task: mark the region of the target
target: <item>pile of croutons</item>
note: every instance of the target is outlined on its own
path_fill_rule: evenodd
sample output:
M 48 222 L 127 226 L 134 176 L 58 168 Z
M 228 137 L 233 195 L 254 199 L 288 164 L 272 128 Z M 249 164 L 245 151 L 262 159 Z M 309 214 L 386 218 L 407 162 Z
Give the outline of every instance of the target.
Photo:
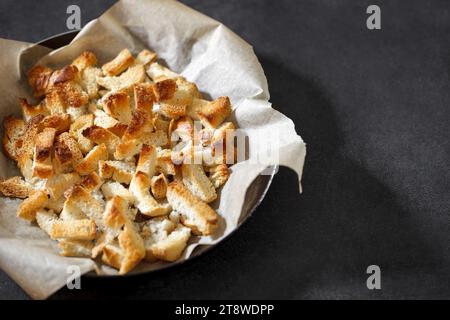
M 85 51 L 69 65 L 57 71 L 38 64 L 29 71 L 28 80 L 39 103 L 33 106 L 25 99 L 20 99 L 23 120 L 9 115 L 4 120 L 5 133 L 3 143 L 5 154 L 16 162 L 23 177 L 13 177 L 0 182 L 0 191 L 4 196 L 24 199 L 18 209 L 17 216 L 36 224 L 58 243 L 61 255 L 92 258 L 118 269 L 120 274 L 128 273 L 141 261 L 174 261 L 180 258 L 192 235 L 200 236 L 213 234 L 218 224 L 218 215 L 210 205 L 217 197 L 217 191 L 227 180 L 230 174 L 228 166 L 236 160 L 233 139 L 227 138 L 236 130 L 232 122 L 225 122 L 232 112 L 229 97 L 221 97 L 213 101 L 204 100 L 196 85 L 158 63 L 156 54 L 145 49 L 135 57 L 126 48 L 111 61 L 98 68 L 95 53 Z

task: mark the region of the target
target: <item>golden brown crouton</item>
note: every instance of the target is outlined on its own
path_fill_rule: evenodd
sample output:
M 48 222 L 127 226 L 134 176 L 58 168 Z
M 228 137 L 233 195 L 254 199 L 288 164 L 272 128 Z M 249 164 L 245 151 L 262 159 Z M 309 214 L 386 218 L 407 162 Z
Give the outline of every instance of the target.
M 83 158 L 83 154 L 79 148 L 77 142 L 69 133 L 65 132 L 58 136 L 55 143 L 54 149 L 54 153 L 55 157 L 53 163 L 55 168 L 55 172 L 61 172 L 65 173 L 73 170 Z
M 145 79 L 145 71 L 143 65 L 133 65 L 126 71 L 119 76 L 115 77 L 97 77 L 97 83 L 101 86 L 109 90 L 113 91 L 124 90 L 128 91 L 135 85 L 144 81 Z
M 43 103 L 38 104 L 37 106 L 32 106 L 31 103 L 30 105 L 26 99 L 19 99 L 19 101 L 22 111 L 23 116 L 25 120 L 25 121 L 29 121 L 32 117 L 40 114 L 44 115 L 48 115 L 50 113 L 49 112 Z
M 216 189 L 220 188 L 221 186 L 225 184 L 228 179 L 230 175 L 230 171 L 227 165 L 225 164 L 219 164 L 221 165 L 214 166 L 209 168 L 209 174 L 210 172 L 209 178 L 213 184 Z
M 230 115 L 232 111 L 230 101 L 228 97 L 221 97 L 207 104 L 201 109 L 202 110 L 197 111 L 198 116 L 200 120 L 204 126 L 211 129 L 216 128 Z
M 60 220 L 56 221 L 52 224 L 51 231 L 50 235 L 52 239 L 58 239 L 81 240 L 94 240 L 96 233 L 96 226 L 93 220 L 84 219 L 82 220 L 78 220 L 64 221 Z
M 145 49 L 141 51 L 136 58 L 136 62 L 140 64 L 146 65 L 156 60 L 157 59 L 157 55 L 156 53 L 146 49 Z
M 69 172 L 71 173 L 60 174 L 54 175 L 46 181 L 45 187 L 48 192 L 52 198 L 56 200 L 63 196 L 64 192 L 76 184 L 80 181 L 80 176 L 75 172 Z
M 134 164 L 132 163 L 120 161 L 99 161 L 99 174 L 103 179 L 107 179 L 111 178 L 117 182 L 122 183 L 129 184 L 132 178 L 135 168 Z
M 176 82 L 172 79 L 164 79 L 166 80 L 159 81 L 152 85 L 153 87 L 154 95 L 157 102 L 170 99 L 173 97 L 177 88 Z
M 109 200 L 106 206 L 105 211 L 103 216 L 105 225 L 109 228 L 115 229 L 116 230 L 120 230 L 127 221 L 127 215 L 128 205 L 127 201 L 119 196 L 115 196 Z
M 21 148 L 23 143 L 22 136 L 25 131 L 26 127 L 25 123 L 22 119 L 18 119 L 12 116 L 6 116 L 3 121 L 3 125 L 5 129 L 5 134 L 3 138 L 3 145 L 6 155 L 10 158 L 16 160 L 18 153 Z
M 196 164 L 183 164 L 182 167 L 183 182 L 186 187 L 190 190 L 190 192 L 201 200 L 207 203 L 214 201 L 217 197 L 215 189 L 211 181 L 209 180 L 204 171 L 202 165 Z
M 140 152 L 139 159 L 137 164 L 136 171 L 144 172 L 147 176 L 151 177 L 154 175 L 156 167 L 157 152 L 155 146 L 144 145 L 143 146 Z
M 80 186 L 81 186 L 89 192 L 97 191 L 102 186 L 103 182 L 103 181 L 100 177 L 96 172 L 92 172 L 82 178 L 80 182 Z
M 123 72 L 124 71 L 134 62 L 134 58 L 131 53 L 128 49 L 124 49 L 111 61 L 103 65 L 102 69 L 105 74 L 109 76 L 115 76 Z
M 51 234 L 52 227 L 54 222 L 58 219 L 57 215 L 52 211 L 48 211 L 43 209 L 41 209 L 36 212 L 36 221 L 39 227 L 43 230 L 49 235 Z
M 107 148 L 105 144 L 101 144 L 96 146 L 75 166 L 75 170 L 81 175 L 87 175 L 92 172 L 97 170 L 100 160 L 108 160 L 108 152 Z
M 193 98 L 202 99 L 202 96 L 198 89 L 197 85 L 195 83 L 187 81 L 184 77 L 177 77 L 175 79 L 177 86 L 178 90 L 184 91 L 190 94 Z
M 73 138 L 77 140 L 79 147 L 83 154 L 85 154 L 91 150 L 94 146 L 94 142 L 84 136 L 82 133 L 84 130 L 90 127 L 94 124 L 94 115 L 90 114 L 85 115 L 81 116 L 74 120 L 70 127 L 70 133 Z
M 106 95 L 102 98 L 102 102 L 103 108 L 107 114 L 118 120 L 120 122 L 125 124 L 129 124 L 131 120 L 131 114 L 130 99 L 127 93 L 123 91 L 116 91 Z
M 76 67 L 80 72 L 85 70 L 86 68 L 95 66 L 97 63 L 97 58 L 95 54 L 93 52 L 89 51 L 83 51 L 72 63 L 72 65 Z
M 156 62 L 154 62 L 147 66 L 146 71 L 149 77 L 154 81 L 163 79 L 174 78 L 179 77 L 179 74 L 176 73 Z
M 113 181 L 109 181 L 102 185 L 101 190 L 106 199 L 110 199 L 116 196 L 118 196 L 122 198 L 128 202 L 129 203 L 133 203 L 135 199 L 134 198 L 130 191 L 121 184 L 117 182 Z
M 27 199 L 26 199 L 20 204 L 17 212 L 17 216 L 23 219 L 30 221 L 34 221 L 36 217 L 36 212 L 44 207 L 48 199 L 48 196 L 46 192 L 41 190 L 33 191 Z
M 151 182 L 151 189 L 153 196 L 157 199 L 164 199 L 166 196 L 168 181 L 166 177 L 162 174 L 160 174 L 160 175 L 152 177 Z
M 157 158 L 156 171 L 160 173 L 162 173 L 167 176 L 170 175 L 174 175 L 176 174 L 175 165 L 172 159 L 172 153 L 170 150 L 164 149 L 157 153 Z
M 95 223 L 100 230 L 104 229 L 103 217 L 104 205 L 101 201 L 97 200 L 90 192 L 81 186 L 75 185 L 65 193 L 66 199 L 63 210 L 60 215 L 61 220 L 75 220 L 84 219 L 88 218 L 95 221 Z
M 117 245 L 119 244 L 105 244 L 102 249 L 102 261 L 107 264 L 117 269 L 120 269 L 122 264 L 123 258 L 123 250 Z
M 33 90 L 36 97 L 41 97 L 47 92 L 48 88 L 49 79 L 53 72 L 50 68 L 39 65 L 34 66 L 28 73 L 28 81 Z
M 41 131 L 45 129 L 46 128 L 53 128 L 56 130 L 56 134 L 58 135 L 64 132 L 69 131 L 71 123 L 70 116 L 67 114 L 56 114 L 52 115 L 49 115 L 44 118 L 43 119 L 39 124 L 39 131 Z
M 155 93 L 154 95 L 153 85 L 152 85 L 148 83 L 139 83 L 141 84 L 136 84 L 134 87 L 134 91 L 135 109 L 138 110 L 143 111 L 149 114 L 152 114 L 152 109 L 153 105 L 156 100 Z
M 146 251 L 146 260 L 152 262 L 156 260 L 160 260 L 172 262 L 176 260 L 180 257 L 186 246 L 191 234 L 190 229 L 181 225 L 177 225 L 173 222 L 165 217 L 151 219 L 143 223 L 142 234 Z
M 36 136 L 34 156 L 33 169 L 33 176 L 38 177 L 44 179 L 49 178 L 53 173 L 53 168 L 51 160 L 51 153 L 56 133 L 56 130 L 53 128 L 46 128 L 40 133 Z
M 133 114 L 131 121 L 127 129 L 122 138 L 124 142 L 136 139 L 142 142 L 145 136 L 153 132 L 153 122 L 150 114 L 144 111 L 140 110 L 136 110 Z
M 217 225 L 218 215 L 210 206 L 196 197 L 185 187 L 183 183 L 175 181 L 169 184 L 167 192 L 167 198 L 173 209 L 181 213 L 181 219 L 182 223 L 190 228 L 195 234 L 208 235 L 212 234 Z
M 108 130 L 95 125 L 82 130 L 82 135 L 97 144 L 105 144 L 107 147 L 110 154 L 113 154 L 115 150 L 117 145 L 120 141 L 120 138 Z
M 52 90 L 46 95 L 46 106 L 51 114 L 61 113 L 65 113 L 69 107 L 76 108 L 80 108 L 88 103 L 89 97 L 87 93 L 82 90 L 81 86 L 71 82 L 66 83 L 61 83 L 53 86 Z
M 23 177 L 13 177 L 8 179 L 7 179 L 0 182 L 0 191 L 4 196 L 8 197 L 21 198 L 23 199 L 28 197 L 32 191 L 33 190 L 30 184 L 26 182 L 21 178 Z
M 61 250 L 60 255 L 68 257 L 91 257 L 93 246 L 92 242 L 88 240 L 75 240 L 61 239 L 58 241 L 58 245 Z
M 124 274 L 128 272 L 134 268 L 145 256 L 145 249 L 143 239 L 137 231 L 132 222 L 127 221 L 122 232 L 120 233 L 118 238 L 120 247 L 123 249 L 123 257 L 122 262 L 120 266 L 119 274 Z
M 151 195 L 149 189 L 150 189 L 151 181 L 150 177 L 143 173 L 138 171 L 134 175 L 129 188 L 130 191 L 136 199 L 137 207 L 142 214 L 152 217 L 164 215 L 168 213 L 171 209 L 170 206 L 158 203 Z

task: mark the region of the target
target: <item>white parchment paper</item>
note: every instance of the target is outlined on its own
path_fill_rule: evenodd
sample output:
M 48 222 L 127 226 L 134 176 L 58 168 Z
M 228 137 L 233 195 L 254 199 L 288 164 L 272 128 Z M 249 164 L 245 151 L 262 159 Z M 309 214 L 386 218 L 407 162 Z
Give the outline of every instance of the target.
M 212 99 L 222 96 L 229 96 L 234 108 L 234 122 L 249 135 L 249 159 L 233 166 L 231 177 L 222 190 L 219 200 L 214 205 L 222 219 L 217 233 L 211 237 L 196 238 L 188 247 L 182 258 L 187 259 L 199 244 L 210 245 L 219 241 L 236 228 L 241 214 L 246 190 L 254 179 L 269 165 L 282 165 L 292 168 L 297 174 L 300 182 L 306 151 L 304 142 L 296 133 L 293 122 L 273 108 L 269 102 L 269 92 L 266 78 L 252 47 L 222 24 L 177 2 L 169 0 L 121 0 L 99 18 L 86 25 L 70 45 L 49 53 L 47 49 L 22 42 L 0 39 L 0 73 L 2 77 L 0 84 L 0 118 L 10 114 L 20 115 L 18 97 L 32 98 L 31 91 L 26 83 L 26 71 L 37 62 L 53 67 L 61 67 L 69 63 L 84 50 L 90 50 L 96 53 L 100 65 L 111 59 L 125 47 L 136 53 L 145 48 L 155 51 L 166 65 L 198 85 L 199 89 Z M 44 299 L 65 285 L 68 277 L 67 268 L 72 265 L 79 266 L 82 274 L 94 270 L 100 273 L 115 273 L 109 268 L 100 267 L 89 259 L 60 257 L 55 243 L 44 232 L 34 225 L 16 218 L 15 213 L 20 200 L 0 198 L 0 268 L 6 272 L 34 299 Z M 0 177 L 4 178 L 18 174 L 14 164 L 1 153 L 0 158 Z M 137 267 L 141 270 L 149 270 L 161 267 L 163 263 L 143 264 Z M 269 143 L 261 143 L 261 136 L 266 138 Z M 260 157 L 267 154 L 276 155 L 275 157 Z

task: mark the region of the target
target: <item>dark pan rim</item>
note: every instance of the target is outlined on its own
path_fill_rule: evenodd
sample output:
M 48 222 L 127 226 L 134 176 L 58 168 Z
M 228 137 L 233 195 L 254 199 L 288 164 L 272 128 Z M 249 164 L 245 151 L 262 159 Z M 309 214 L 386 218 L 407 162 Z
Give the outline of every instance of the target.
M 246 191 L 250 190 L 255 181 L 262 178 L 265 180 L 265 186 L 259 195 L 257 200 L 248 211 L 244 218 L 239 222 L 237 227 L 216 244 L 212 245 L 204 246 L 203 250 L 199 251 L 194 250 L 192 254 L 188 259 L 165 264 L 159 268 L 154 270 L 133 272 L 123 275 L 99 275 L 93 271 L 83 275 L 90 278 L 114 278 L 121 277 L 121 278 L 138 276 L 145 274 L 153 274 L 157 272 L 180 266 L 201 256 L 208 252 L 213 248 L 215 248 L 222 244 L 227 240 L 252 216 L 256 209 L 262 202 L 266 195 L 269 189 L 274 177 L 278 170 L 278 166 L 270 166 L 270 175 L 259 175 L 252 183 Z M 38 42 L 37 44 L 53 49 L 57 49 L 69 44 L 80 31 L 75 30 L 62 33 L 49 37 Z

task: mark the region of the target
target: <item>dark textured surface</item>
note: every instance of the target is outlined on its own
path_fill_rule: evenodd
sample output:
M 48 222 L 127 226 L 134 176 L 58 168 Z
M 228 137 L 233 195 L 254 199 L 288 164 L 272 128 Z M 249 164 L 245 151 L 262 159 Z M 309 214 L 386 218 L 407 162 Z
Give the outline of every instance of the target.
M 266 198 L 254 215 L 234 236 L 204 256 L 177 268 L 150 275 L 112 280 L 83 278 L 81 291 L 60 290 L 53 298 L 293 298 L 297 299 L 388 298 L 450 298 L 449 210 L 450 168 L 449 122 L 450 4 L 446 1 L 377 1 L 382 10 L 382 31 L 368 31 L 365 26 L 365 9 L 372 1 L 312 1 L 210 0 L 204 1 L 186 0 L 185 3 L 224 23 L 253 45 L 268 77 L 272 101 L 275 107 L 294 120 L 297 128 L 309 146 L 303 183 L 304 195 L 298 196 L 295 175 L 282 167 Z M 82 7 L 83 23 L 98 15 L 114 1 L 4 1 L 0 2 L 0 37 L 34 41 L 65 31 L 65 10 L 68 4 L 77 3 Z M 366 288 L 366 267 L 371 264 L 380 264 L 382 272 L 382 290 L 374 292 Z M 4 274 L 0 272 L 0 298 L 26 298 L 26 294 Z

